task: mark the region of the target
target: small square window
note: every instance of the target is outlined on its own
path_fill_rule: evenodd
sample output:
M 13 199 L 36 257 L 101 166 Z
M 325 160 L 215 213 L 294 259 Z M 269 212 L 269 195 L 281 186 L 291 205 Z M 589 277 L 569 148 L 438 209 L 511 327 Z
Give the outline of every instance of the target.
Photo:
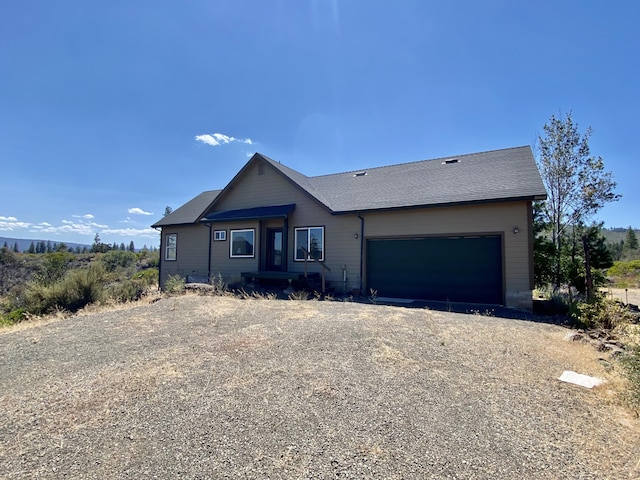
M 214 231 L 214 241 L 225 241 L 226 239 L 226 230 L 218 230 Z
M 230 258 L 250 258 L 254 257 L 255 233 L 254 229 L 247 229 L 243 230 L 230 230 Z
M 165 238 L 165 261 L 175 261 L 177 258 L 177 234 L 167 234 Z

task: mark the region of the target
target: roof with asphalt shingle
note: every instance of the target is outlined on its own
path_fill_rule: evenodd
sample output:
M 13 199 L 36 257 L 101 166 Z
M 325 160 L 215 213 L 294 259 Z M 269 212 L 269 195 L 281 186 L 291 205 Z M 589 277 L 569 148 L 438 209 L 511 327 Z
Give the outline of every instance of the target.
M 241 172 L 252 162 L 263 161 L 268 163 L 296 186 L 316 200 L 334 214 L 420 207 L 440 206 L 515 200 L 536 200 L 546 198 L 546 192 L 530 147 L 524 146 L 393 165 L 313 177 L 309 177 L 256 152 Z M 198 222 L 214 204 L 222 189 L 203 193 L 158 222 L 153 227 L 192 223 Z M 230 184 L 241 181 L 242 175 L 238 174 Z
M 203 192 L 151 226 L 154 228 L 193 223 L 199 222 L 202 217 L 213 203 L 222 190 L 213 190 Z
M 334 213 L 425 206 L 432 206 L 521 199 L 539 199 L 547 195 L 530 148 L 526 146 L 408 163 L 315 177 L 309 179 L 315 189 L 320 193 Z

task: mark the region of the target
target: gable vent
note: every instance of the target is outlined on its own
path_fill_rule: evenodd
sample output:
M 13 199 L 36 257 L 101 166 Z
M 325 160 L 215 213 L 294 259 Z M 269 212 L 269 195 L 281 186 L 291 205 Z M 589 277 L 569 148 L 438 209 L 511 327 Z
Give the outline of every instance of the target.
M 366 171 L 361 171 L 359 172 L 355 172 L 353 175 L 353 177 L 360 177 L 368 175 Z
M 446 165 L 455 164 L 459 163 L 459 160 L 457 159 L 448 159 L 450 160 L 446 160 L 441 164 Z

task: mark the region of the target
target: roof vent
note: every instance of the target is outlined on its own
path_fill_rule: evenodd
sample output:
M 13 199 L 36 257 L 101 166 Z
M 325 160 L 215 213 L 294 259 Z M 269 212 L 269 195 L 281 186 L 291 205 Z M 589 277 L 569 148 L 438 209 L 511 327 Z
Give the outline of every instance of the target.
M 361 171 L 359 172 L 355 172 L 353 175 L 353 177 L 360 177 L 368 175 L 366 171 Z
M 450 159 L 442 162 L 443 165 L 447 165 L 460 163 L 458 159 Z

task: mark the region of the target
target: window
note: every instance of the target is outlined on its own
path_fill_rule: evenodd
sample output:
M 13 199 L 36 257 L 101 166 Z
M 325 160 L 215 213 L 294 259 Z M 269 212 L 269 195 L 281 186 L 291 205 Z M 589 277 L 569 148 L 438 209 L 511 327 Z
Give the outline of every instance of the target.
M 177 258 L 177 234 L 167 234 L 165 238 L 165 260 L 170 261 L 175 261 Z
M 255 231 L 252 229 L 248 229 L 244 230 L 231 230 L 230 233 L 231 240 L 230 245 L 230 257 L 235 258 L 241 258 L 254 257 L 254 249 Z
M 295 261 L 305 261 L 305 253 L 303 248 L 312 254 L 306 258 L 311 261 L 315 257 L 319 260 L 324 260 L 324 227 L 308 227 L 304 228 L 295 228 Z
M 214 241 L 225 241 L 226 239 L 226 230 L 218 230 L 214 231 Z

